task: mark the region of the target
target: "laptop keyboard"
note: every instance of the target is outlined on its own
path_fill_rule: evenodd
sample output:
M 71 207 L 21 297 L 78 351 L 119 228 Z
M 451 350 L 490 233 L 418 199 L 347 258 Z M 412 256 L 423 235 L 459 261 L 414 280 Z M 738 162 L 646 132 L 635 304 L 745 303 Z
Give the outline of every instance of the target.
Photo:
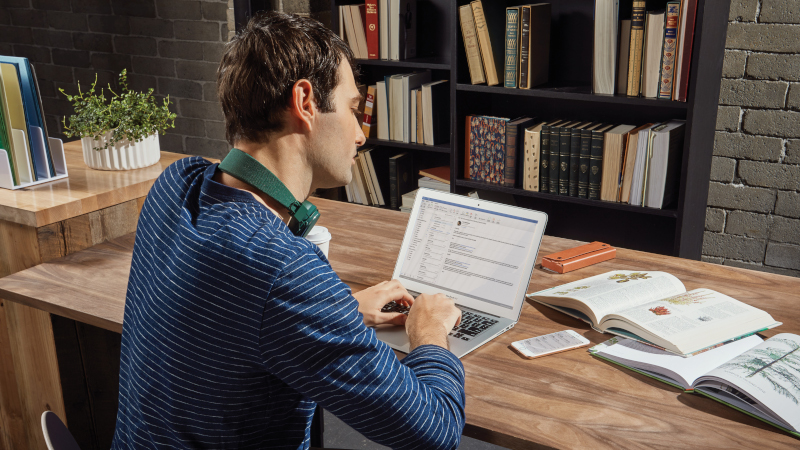
M 469 341 L 499 321 L 488 317 L 462 310 L 462 315 L 460 324 L 453 328 L 449 335 L 455 338 L 465 341 Z M 399 312 L 407 315 L 409 311 L 408 307 L 392 301 L 382 308 L 381 312 Z

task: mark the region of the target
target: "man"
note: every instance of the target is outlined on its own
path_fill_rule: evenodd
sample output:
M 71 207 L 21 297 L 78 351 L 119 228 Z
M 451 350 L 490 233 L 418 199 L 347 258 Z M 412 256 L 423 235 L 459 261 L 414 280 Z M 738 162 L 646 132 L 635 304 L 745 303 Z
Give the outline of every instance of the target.
M 398 281 L 385 282 L 351 296 L 316 246 L 292 234 L 286 224 L 291 216 L 274 198 L 196 156 L 171 164 L 151 189 L 140 216 L 127 295 L 123 329 L 119 405 L 113 448 L 308 448 L 310 422 L 317 402 L 373 441 L 396 448 L 457 448 L 464 423 L 464 372 L 459 360 L 447 350 L 447 333 L 460 320 L 460 311 L 444 295 L 411 297 Z M 357 147 L 365 140 L 356 118 L 359 100 L 353 56 L 346 44 L 316 21 L 278 13 L 256 16 L 227 46 L 218 71 L 218 92 L 225 116 L 227 139 L 267 168 L 301 201 L 316 189 L 348 184 Z M 413 349 L 401 363 L 369 326 L 385 323 L 405 324 Z M 390 300 L 412 304 L 409 316 L 379 312 Z

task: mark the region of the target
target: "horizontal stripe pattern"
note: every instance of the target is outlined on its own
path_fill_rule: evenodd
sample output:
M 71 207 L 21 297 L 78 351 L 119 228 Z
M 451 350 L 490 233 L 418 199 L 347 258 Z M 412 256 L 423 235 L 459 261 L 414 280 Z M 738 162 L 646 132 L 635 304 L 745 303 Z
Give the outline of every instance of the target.
M 373 441 L 398 449 L 457 448 L 464 425 L 464 370 L 460 362 L 451 352 L 436 346 L 419 346 L 400 362 L 388 346 L 377 340 L 373 329 L 366 327 L 349 288 L 336 276 L 322 252 L 307 240 L 293 236 L 284 223 L 249 194 L 212 181 L 217 166 L 196 156 L 177 161 L 164 171 L 148 194 L 139 219 L 126 300 L 122 339 L 119 406 L 113 449 L 174 448 L 259 448 L 294 449 L 309 447 L 311 417 L 318 403 Z

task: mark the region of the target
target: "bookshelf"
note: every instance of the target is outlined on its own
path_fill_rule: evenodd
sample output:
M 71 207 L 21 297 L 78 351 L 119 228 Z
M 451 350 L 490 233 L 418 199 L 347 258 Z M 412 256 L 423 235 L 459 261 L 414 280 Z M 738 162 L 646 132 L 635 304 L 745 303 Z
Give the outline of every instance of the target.
M 581 240 L 599 240 L 615 246 L 700 260 L 702 244 L 723 57 L 730 0 L 698 0 L 688 97 L 686 102 L 591 94 L 592 24 L 594 4 L 593 0 L 559 0 L 552 3 L 550 74 L 548 83 L 528 90 L 471 84 L 458 17 L 458 7 L 467 4 L 469 0 L 418 0 L 418 58 L 406 61 L 360 60 L 362 83 L 371 84 L 385 75 L 412 71 L 416 69 L 431 69 L 433 80 L 450 79 L 451 136 L 449 143 L 433 146 L 369 139 L 367 143 L 414 151 L 415 165 L 431 167 L 449 162 L 451 169 L 451 191 L 462 195 L 476 189 L 510 194 L 518 206 L 545 211 L 550 216 L 546 234 Z M 464 179 L 465 116 L 470 114 L 492 115 L 512 118 L 524 115 L 541 119 L 564 119 L 637 124 L 674 119 L 687 120 L 677 200 L 661 210 L 624 204 L 541 193 Z M 517 0 L 483 0 L 484 9 L 503 10 L 507 7 L 531 3 Z M 364 2 L 357 0 L 332 0 L 331 28 L 338 33 L 338 6 Z M 665 6 L 666 0 L 648 0 L 648 10 Z

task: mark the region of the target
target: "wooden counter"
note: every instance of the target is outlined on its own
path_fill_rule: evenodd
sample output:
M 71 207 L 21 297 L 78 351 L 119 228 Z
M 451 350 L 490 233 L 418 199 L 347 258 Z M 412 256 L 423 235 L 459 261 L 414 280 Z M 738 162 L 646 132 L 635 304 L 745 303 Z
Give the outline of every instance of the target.
M 0 189 L 0 278 L 135 231 L 138 215 L 145 196 L 155 180 L 168 165 L 186 155 L 163 152 L 159 163 L 146 168 L 129 171 L 97 171 L 84 166 L 80 141 L 64 144 L 69 178 L 15 191 Z M 81 364 L 80 351 L 92 352 L 89 347 L 100 329 L 84 326 L 37 309 L 0 299 L 0 449 L 46 449 L 38 418 L 44 410 L 49 409 L 66 419 L 65 409 L 88 409 L 85 382 L 81 379 L 61 378 L 68 372 L 64 366 Z M 88 411 L 83 420 L 94 421 Z M 65 385 L 83 387 L 84 395 L 79 387 L 66 389 Z
M 532 360 L 523 359 L 509 348 L 512 341 L 572 328 L 597 344 L 610 337 L 592 330 L 582 322 L 527 300 L 517 326 L 462 359 L 466 372 L 466 435 L 510 448 L 797 448 L 800 441 L 773 427 L 705 397 L 685 393 L 657 381 L 592 357 L 583 349 Z M 1 297 L 119 333 L 122 328 L 125 296 L 134 238 L 127 235 L 0 280 Z M 535 269 L 528 291 L 539 290 L 617 269 L 666 271 L 678 277 L 689 289 L 708 287 L 765 310 L 784 325 L 764 333 L 767 337 L 782 332 L 800 333 L 800 279 L 629 250 L 620 248 L 615 259 L 560 276 Z M 356 291 L 390 278 L 409 216 L 403 213 L 319 199 L 313 200 L 321 212 L 320 224 L 331 230 L 330 262 L 340 278 Z M 572 247 L 579 242 L 545 236 L 540 255 Z

